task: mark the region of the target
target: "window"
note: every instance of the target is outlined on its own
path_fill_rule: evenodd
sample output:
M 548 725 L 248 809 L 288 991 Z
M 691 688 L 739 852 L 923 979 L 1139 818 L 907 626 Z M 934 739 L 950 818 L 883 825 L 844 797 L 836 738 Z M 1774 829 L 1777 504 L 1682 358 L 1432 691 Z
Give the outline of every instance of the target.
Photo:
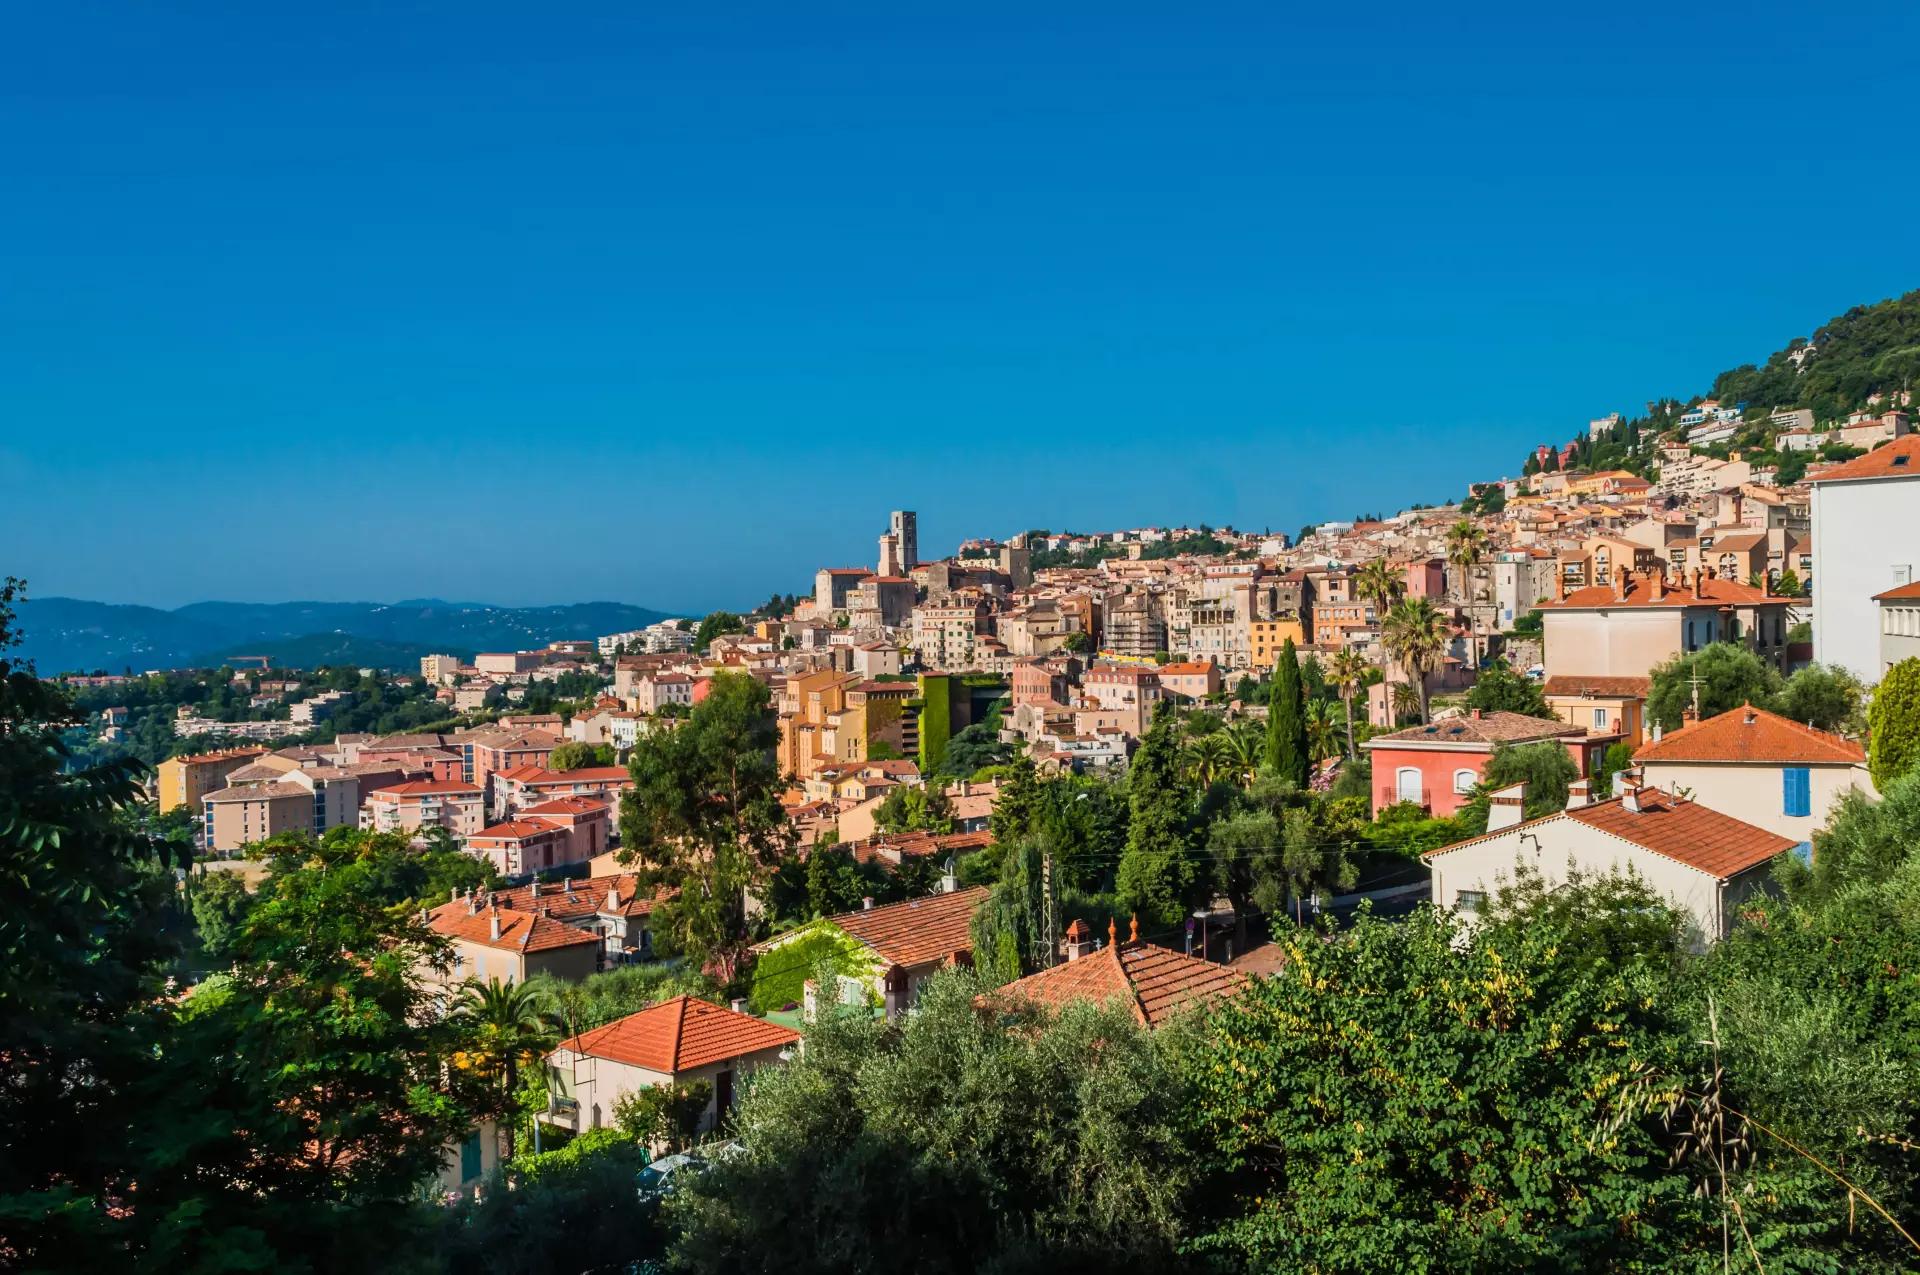
M 1455 906 L 1458 911 L 1476 914 L 1485 908 L 1486 900 L 1486 895 L 1484 891 L 1462 890 L 1457 893 Z
M 474 1180 L 482 1175 L 482 1152 L 480 1131 L 476 1130 L 461 1145 L 461 1180 L 463 1184 Z
M 1422 795 L 1421 771 L 1416 767 L 1400 767 L 1396 773 L 1396 794 L 1398 800 L 1420 802 Z
M 1457 794 L 1466 794 L 1472 791 L 1479 779 L 1478 773 L 1471 769 L 1462 768 L 1455 771 L 1453 775 L 1453 791 Z
M 1810 793 L 1810 772 L 1808 767 L 1789 767 L 1782 770 L 1783 786 L 1783 814 L 1787 816 L 1809 816 L 1811 812 Z
M 1812 845 L 1810 841 L 1802 841 L 1794 846 L 1791 851 L 1796 860 L 1803 865 L 1811 865 L 1812 859 Z
M 1608 729 L 1609 723 L 1609 712 L 1604 708 L 1594 708 L 1592 712 L 1592 728 L 1597 731 L 1604 731 Z

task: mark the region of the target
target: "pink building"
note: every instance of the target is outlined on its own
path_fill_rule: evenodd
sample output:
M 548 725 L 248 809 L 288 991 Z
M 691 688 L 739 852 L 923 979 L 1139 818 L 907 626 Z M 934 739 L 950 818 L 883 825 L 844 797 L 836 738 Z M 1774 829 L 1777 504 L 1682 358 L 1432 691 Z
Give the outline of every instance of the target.
M 1431 558 L 1426 560 L 1409 563 L 1405 574 L 1408 597 L 1443 600 L 1447 592 L 1445 559 Z
M 1483 713 L 1477 710 L 1469 714 L 1378 736 L 1361 745 L 1372 755 L 1374 813 L 1394 803 L 1411 802 L 1439 818 L 1452 815 L 1468 802 L 1497 745 L 1547 744 L 1567 748 L 1582 776 L 1592 775 L 1608 745 L 1619 740 L 1619 734 L 1591 735 L 1585 728 L 1558 721 L 1499 711 Z
M 433 827 L 444 827 L 463 840 L 479 832 L 484 827 L 484 792 L 478 785 L 455 781 L 416 781 L 375 790 L 367 794 L 360 815 L 361 827 L 377 831 L 414 832 Z
M 1210 659 L 1206 661 L 1170 663 L 1159 667 L 1157 674 L 1160 685 L 1168 692 L 1192 699 L 1202 699 L 1221 690 L 1222 682 L 1218 666 Z
M 618 793 L 633 785 L 627 768 L 617 766 L 585 767 L 570 771 L 555 771 L 542 766 L 525 766 L 494 774 L 494 810 L 502 818 L 511 818 L 530 807 L 559 798 L 596 796 L 616 801 Z

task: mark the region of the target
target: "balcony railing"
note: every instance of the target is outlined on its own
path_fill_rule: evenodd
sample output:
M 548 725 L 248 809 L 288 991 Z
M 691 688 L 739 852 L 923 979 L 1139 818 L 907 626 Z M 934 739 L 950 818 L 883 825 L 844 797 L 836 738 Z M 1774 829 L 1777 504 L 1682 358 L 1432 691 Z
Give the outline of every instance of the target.
M 1388 785 L 1377 789 L 1375 796 L 1376 809 L 1402 802 L 1410 802 L 1424 809 L 1430 808 L 1430 790 L 1423 785 L 1418 787 L 1407 787 L 1399 785 Z

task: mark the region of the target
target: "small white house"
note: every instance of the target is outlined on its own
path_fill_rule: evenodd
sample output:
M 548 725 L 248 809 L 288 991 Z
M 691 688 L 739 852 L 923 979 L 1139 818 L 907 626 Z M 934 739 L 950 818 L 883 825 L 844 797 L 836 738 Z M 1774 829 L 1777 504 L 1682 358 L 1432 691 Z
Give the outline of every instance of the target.
M 1432 898 L 1437 905 L 1471 916 L 1479 912 L 1502 886 L 1514 883 L 1523 865 L 1551 887 L 1577 872 L 1592 877 L 1631 871 L 1691 919 L 1691 946 L 1700 951 L 1729 934 L 1740 902 L 1766 889 L 1770 860 L 1794 849 L 1794 841 L 1693 802 L 1654 789 L 1629 786 L 1621 797 L 1591 803 L 1585 780 L 1571 786 L 1568 808 L 1537 819 L 1522 820 L 1526 785 L 1516 785 L 1493 794 L 1487 833 L 1422 855 L 1432 870 Z

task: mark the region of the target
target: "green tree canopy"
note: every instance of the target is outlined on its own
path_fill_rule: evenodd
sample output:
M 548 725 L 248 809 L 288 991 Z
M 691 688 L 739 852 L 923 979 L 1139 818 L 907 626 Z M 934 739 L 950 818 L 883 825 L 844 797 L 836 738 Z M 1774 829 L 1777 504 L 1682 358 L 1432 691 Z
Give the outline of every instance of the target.
M 1901 776 L 1911 773 L 1920 762 L 1920 658 L 1910 658 L 1893 665 L 1875 688 L 1869 713 L 1870 745 L 1869 766 L 1876 785 L 1885 787 Z
M 1540 684 L 1514 671 L 1504 659 L 1498 659 L 1482 669 L 1465 702 L 1470 709 L 1512 712 L 1551 720 L 1557 716 L 1547 704 Z
M 1777 671 L 1744 645 L 1721 642 L 1675 657 L 1653 669 L 1646 713 L 1649 719 L 1672 731 L 1684 725 L 1683 713 L 1694 704 L 1693 678 L 1699 678 L 1699 708 L 1702 719 L 1748 704 L 1771 710 L 1783 686 Z
M 1193 807 L 1190 790 L 1183 776 L 1171 705 L 1162 702 L 1129 767 L 1128 784 L 1130 810 L 1128 839 L 1117 869 L 1116 886 L 1121 904 L 1145 921 L 1162 926 L 1181 917 L 1196 878 L 1193 850 Z
M 1305 703 L 1300 664 L 1292 639 L 1287 638 L 1276 663 L 1270 692 L 1266 757 L 1267 767 L 1281 778 L 1303 789 L 1308 782 L 1310 763 Z

